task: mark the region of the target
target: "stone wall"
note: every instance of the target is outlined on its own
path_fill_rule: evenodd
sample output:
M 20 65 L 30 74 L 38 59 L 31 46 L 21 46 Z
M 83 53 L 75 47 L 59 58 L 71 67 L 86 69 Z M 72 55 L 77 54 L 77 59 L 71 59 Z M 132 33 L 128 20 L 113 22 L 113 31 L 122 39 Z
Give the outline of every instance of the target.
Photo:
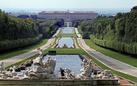
M 119 85 L 118 80 L 109 80 L 111 79 L 107 80 L 98 80 L 100 79 L 92 80 L 83 80 L 69 79 L 65 80 L 67 79 L 49 80 L 51 79 L 39 80 L 16 80 L 18 79 L 14 80 L 6 80 L 2 79 L 4 80 L 0 80 L 0 85 L 10 85 L 8 84 L 13 85 L 61 85 L 62 86 L 66 85 L 70 86 L 75 85 L 91 85 L 95 86 L 100 85 Z

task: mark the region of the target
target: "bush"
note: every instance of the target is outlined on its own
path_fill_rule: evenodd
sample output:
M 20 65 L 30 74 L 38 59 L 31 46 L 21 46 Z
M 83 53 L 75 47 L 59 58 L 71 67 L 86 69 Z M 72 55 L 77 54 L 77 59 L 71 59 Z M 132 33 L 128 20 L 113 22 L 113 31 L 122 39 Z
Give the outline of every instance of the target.
M 13 49 L 18 48 L 24 47 L 35 43 L 41 39 L 42 38 L 42 34 L 40 34 L 34 38 L 30 38 L 24 39 L 13 40 L 9 41 L 9 40 L 4 41 L 0 41 L 0 51 Z
M 83 32 L 82 36 L 83 34 L 82 38 L 85 39 L 89 39 L 90 37 L 89 38 L 89 33 L 87 32 Z
M 91 34 L 90 37 L 90 38 L 95 44 L 111 49 L 116 50 L 121 52 L 125 52 L 131 54 L 137 54 L 137 44 L 136 43 L 132 44 L 128 44 L 123 42 L 115 41 L 110 41 L 102 40 L 95 38 L 95 36 Z

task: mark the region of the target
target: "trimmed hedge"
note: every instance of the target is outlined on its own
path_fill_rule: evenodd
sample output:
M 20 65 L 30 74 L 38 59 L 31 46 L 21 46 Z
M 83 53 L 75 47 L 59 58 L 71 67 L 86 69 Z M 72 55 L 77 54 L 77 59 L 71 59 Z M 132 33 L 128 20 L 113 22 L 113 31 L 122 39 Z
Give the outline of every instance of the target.
M 122 52 L 125 52 L 131 54 L 137 54 L 137 43 L 129 44 L 123 42 L 115 41 L 110 41 L 97 39 L 94 35 L 90 34 L 90 39 L 96 44 L 102 46 L 106 48 L 108 48 Z
M 24 47 L 35 43 L 41 39 L 42 38 L 42 34 L 40 34 L 34 38 L 20 39 L 16 40 L 12 40 L 0 41 L 0 51 L 13 49 L 18 48 Z

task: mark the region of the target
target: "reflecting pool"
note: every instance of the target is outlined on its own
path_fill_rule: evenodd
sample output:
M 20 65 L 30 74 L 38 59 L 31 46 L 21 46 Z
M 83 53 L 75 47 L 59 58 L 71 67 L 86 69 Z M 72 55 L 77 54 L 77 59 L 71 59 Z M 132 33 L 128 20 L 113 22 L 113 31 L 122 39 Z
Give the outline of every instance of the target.
M 81 66 L 82 61 L 79 56 L 80 55 L 49 55 L 45 56 L 43 60 L 44 61 L 45 61 L 49 58 L 47 57 L 49 56 L 54 59 L 56 58 L 56 62 L 55 73 L 56 74 L 60 75 L 60 70 L 59 72 L 61 66 L 63 69 L 66 68 L 70 68 L 72 72 L 76 73 L 74 74 L 79 74 L 80 73 L 80 69 L 84 68 L 82 67 L 84 66 Z
M 74 43 L 73 39 L 70 37 L 61 37 L 63 38 L 59 39 L 58 44 L 56 47 L 63 47 L 64 45 L 65 43 L 69 49 L 69 47 L 70 47 L 74 48 L 74 44 L 73 46 Z
M 63 34 L 73 34 L 73 29 L 71 28 L 63 28 L 62 33 Z
M 66 68 L 70 68 L 72 72 L 72 73 L 79 74 L 80 74 L 80 69 L 84 68 L 82 67 L 84 66 L 81 66 L 82 61 L 80 57 L 78 56 L 80 55 L 46 55 L 42 61 L 45 62 L 43 61 L 47 61 L 48 57 L 49 56 L 54 59 L 56 58 L 56 64 L 54 73 L 60 76 L 61 75 L 59 69 L 60 71 L 60 67 L 64 69 Z M 21 70 L 21 72 L 17 72 L 18 74 L 22 74 L 25 70 Z M 33 64 L 29 67 L 32 69 L 33 68 Z M 66 73 L 65 74 L 66 76 Z

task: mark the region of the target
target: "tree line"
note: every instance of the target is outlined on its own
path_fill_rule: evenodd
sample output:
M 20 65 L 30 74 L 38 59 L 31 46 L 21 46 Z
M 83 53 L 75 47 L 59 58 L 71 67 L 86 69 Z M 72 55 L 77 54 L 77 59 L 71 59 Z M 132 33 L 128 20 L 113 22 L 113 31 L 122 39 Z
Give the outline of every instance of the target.
M 95 20 L 90 22 L 88 21 L 83 21 L 79 24 L 78 29 L 83 32 L 83 38 L 89 38 L 95 43 L 101 46 L 112 49 L 122 52 L 128 53 L 131 54 L 137 54 L 137 22 L 137 6 L 136 6 L 132 8 L 130 12 L 126 13 L 119 13 L 113 18 L 108 17 L 104 16 L 98 16 Z
M 52 36 L 56 31 L 58 28 L 58 27 L 62 26 L 64 22 L 62 22 L 64 21 L 60 19 L 50 20 L 42 20 L 45 22 L 38 22 L 41 20 L 36 20 L 30 19 L 32 20 L 18 18 L 13 16 L 9 16 L 8 14 L 1 10 L 0 11 L 0 51 L 13 49 L 18 48 L 19 48 L 30 45 L 35 43 L 41 39 L 44 38 L 48 38 Z

